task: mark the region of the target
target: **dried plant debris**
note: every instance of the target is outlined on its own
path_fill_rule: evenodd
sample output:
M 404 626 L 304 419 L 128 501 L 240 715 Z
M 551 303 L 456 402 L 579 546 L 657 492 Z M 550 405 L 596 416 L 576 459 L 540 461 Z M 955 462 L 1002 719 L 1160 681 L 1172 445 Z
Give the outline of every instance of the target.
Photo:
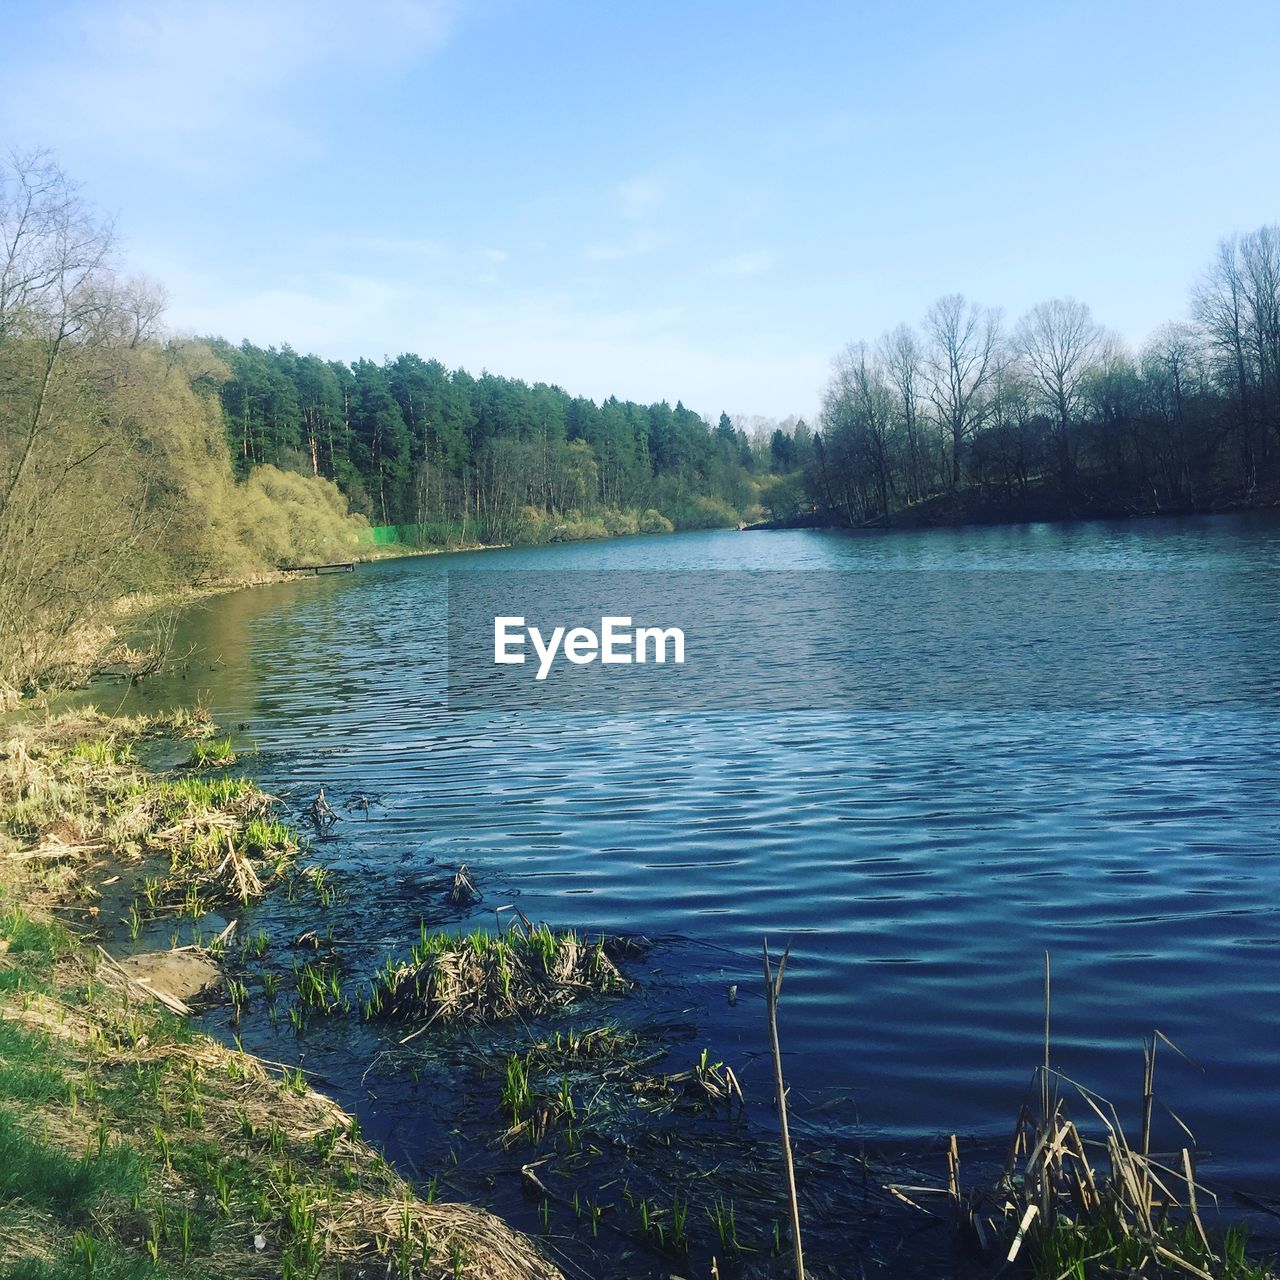
M 326 798 L 323 787 L 320 787 L 308 810 L 311 821 L 318 830 L 324 830 L 341 820 L 340 817 Z
M 1155 1154 L 1150 1147 L 1156 1041 L 1177 1048 L 1157 1031 L 1146 1045 L 1141 1133 L 1135 1143 L 1126 1135 L 1114 1106 L 1095 1092 L 1049 1068 L 1037 1067 L 1031 1093 L 1020 1109 L 1006 1161 L 995 1186 L 962 1189 L 959 1148 L 954 1135 L 947 1146 L 947 1187 L 891 1185 L 888 1190 L 918 1211 L 935 1216 L 951 1216 L 981 1256 L 998 1268 L 1025 1264 L 1039 1280 L 1091 1280 L 1114 1276 L 1199 1277 L 1203 1280 L 1274 1280 L 1274 1269 L 1246 1259 L 1244 1233 L 1238 1224 L 1216 1233 L 1206 1226 L 1206 1208 L 1217 1209 L 1217 1197 L 1200 1182 L 1196 1169 L 1194 1136 L 1170 1110 L 1180 1138 L 1172 1152 Z M 1073 1095 L 1087 1110 L 1089 1122 L 1081 1127 L 1071 1116 L 1064 1094 Z
M 294 830 L 273 817 L 278 802 L 242 777 L 153 774 L 139 764 L 134 750 L 141 739 L 161 735 L 206 738 L 213 730 L 206 716 L 194 712 L 165 717 L 106 718 L 89 709 L 24 727 L 0 750 L 0 847 L 7 838 L 14 846 L 7 858 L 59 873 L 56 893 L 64 897 L 85 879 L 97 860 L 106 857 L 137 863 L 163 858 L 168 868 L 146 880 L 136 911 L 139 919 L 174 912 L 195 916 L 213 905 L 258 899 L 276 882 L 299 850 Z
M 362 1137 L 357 1119 L 311 1088 L 301 1068 L 281 1068 L 207 1040 L 139 995 L 136 984 L 96 951 L 76 950 L 74 938 L 62 937 L 58 955 L 27 949 L 19 954 L 26 986 L 20 1000 L 0 989 L 0 1074 L 23 1085 L 22 1106 L 0 1105 L 0 1274 L 7 1276 L 194 1276 L 261 1280 L 283 1277 L 396 1276 L 422 1280 L 563 1280 L 543 1248 L 479 1207 L 422 1199 Z M 0 918 L 0 940 L 14 928 Z
M 422 930 L 407 961 L 391 961 L 373 977 L 364 1015 L 371 1021 L 476 1023 L 537 1014 L 590 996 L 624 992 L 631 986 L 616 965 L 623 956 L 639 954 L 645 944 L 636 940 L 601 936 L 593 941 L 571 931 L 557 932 L 544 925 L 534 926 L 522 919 L 505 932 L 495 933 L 480 929 L 466 935 Z
M 453 905 L 464 907 L 472 905 L 480 900 L 482 896 L 474 883 L 467 865 L 463 863 L 456 872 L 450 890 L 449 898 Z

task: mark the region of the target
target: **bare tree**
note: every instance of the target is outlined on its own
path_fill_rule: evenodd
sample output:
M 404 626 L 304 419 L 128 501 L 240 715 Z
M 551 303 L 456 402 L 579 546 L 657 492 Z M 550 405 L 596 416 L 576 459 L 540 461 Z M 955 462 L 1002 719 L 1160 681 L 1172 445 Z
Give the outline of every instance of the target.
M 857 516 L 884 515 L 889 512 L 894 467 L 892 434 L 895 416 L 894 395 L 881 363 L 864 342 L 848 346 L 835 361 L 833 377 L 824 396 L 822 415 L 824 435 L 850 474 L 845 488 L 851 497 L 847 504 L 851 521 Z M 869 474 L 875 485 L 874 499 L 862 491 L 854 501 L 853 494 L 863 488 L 863 477 Z
M 1280 226 L 1268 225 L 1241 237 L 1241 252 L 1251 344 L 1257 369 L 1262 404 L 1266 418 L 1276 432 L 1280 434 Z
M 1149 441 L 1138 431 L 1134 449 L 1148 474 L 1158 473 L 1169 493 L 1182 501 L 1196 501 L 1196 478 L 1193 407 L 1203 394 L 1207 382 L 1202 339 L 1192 325 L 1174 322 L 1164 325 L 1153 334 L 1144 347 L 1139 361 L 1145 418 L 1159 426 Z
M 11 155 L 0 171 L 0 340 L 9 356 L 0 372 L 9 405 L 4 424 L 3 453 L 0 457 L 0 522 L 4 518 L 41 435 L 48 428 L 55 381 L 66 344 L 91 338 L 105 327 L 102 320 L 111 312 L 114 287 L 108 268 L 115 242 L 111 225 L 96 223 L 73 185 L 46 152 Z
M 86 288 L 105 264 L 114 247 L 111 225 L 95 223 L 74 186 L 46 151 L 23 154 L 12 151 L 0 171 L 0 338 L 14 331 L 56 333 L 77 325 L 86 297 Z
M 1002 357 L 1000 311 L 968 302 L 961 294 L 952 294 L 939 299 L 927 313 L 923 324 L 929 343 L 924 362 L 927 379 L 927 391 L 940 428 L 950 447 L 949 487 L 954 490 L 960 481 L 963 446 L 981 424 L 989 409 L 988 394 Z
M 1024 365 L 1016 360 L 1003 361 L 993 380 L 990 401 L 990 413 L 981 439 L 986 442 L 993 466 L 998 472 L 999 485 L 1006 497 L 1013 497 L 1015 493 L 1025 496 L 1033 466 L 1034 439 L 1031 426 L 1035 398 Z
M 1085 304 L 1067 298 L 1051 300 L 1037 305 L 1020 321 L 1015 338 L 1016 346 L 1039 390 L 1054 424 L 1060 474 L 1064 484 L 1070 484 L 1075 468 L 1073 423 L 1076 419 L 1085 378 L 1098 353 L 1104 333 Z
M 46 667 L 75 627 L 82 625 L 114 593 L 150 519 L 149 469 L 131 454 L 138 425 L 133 415 L 112 412 L 112 400 L 129 394 L 130 358 L 160 313 L 160 298 L 141 281 L 119 282 L 111 270 L 115 239 L 110 224 L 98 221 L 48 153 L 38 152 L 0 160 L 0 687 Z
M 879 345 L 880 357 L 887 377 L 894 387 L 901 416 L 906 452 L 906 484 L 908 501 L 915 502 L 925 495 L 924 450 L 920 430 L 920 408 L 923 355 L 917 335 L 907 324 L 902 324 L 883 337 Z
M 1249 491 L 1256 487 L 1259 472 L 1277 442 L 1271 439 L 1271 432 L 1280 433 L 1280 227 L 1273 225 L 1219 242 L 1217 258 L 1194 291 L 1194 312 L 1217 363 L 1220 381 L 1233 394 L 1241 464 Z

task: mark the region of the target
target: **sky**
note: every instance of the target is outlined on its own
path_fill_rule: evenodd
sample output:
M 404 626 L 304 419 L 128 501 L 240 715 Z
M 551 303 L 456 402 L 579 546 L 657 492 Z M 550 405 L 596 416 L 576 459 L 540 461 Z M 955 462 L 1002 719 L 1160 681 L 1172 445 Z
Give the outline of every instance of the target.
M 1016 317 L 1039 300 L 1072 295 L 1130 344 L 1187 313 L 1190 287 L 1223 236 L 1280 220 L 1280 10 L 1274 0 L 912 3 L 533 0 L 210 0 L 196 5 L 164 0 L 15 0 L 0 45 L 0 147 L 50 149 L 95 205 L 115 218 L 128 266 L 167 288 L 169 328 L 354 360 L 415 351 L 451 366 L 559 384 L 574 395 L 683 403 L 706 415 L 815 416 L 834 356 L 844 345 L 920 319 L 935 297 L 957 291 Z

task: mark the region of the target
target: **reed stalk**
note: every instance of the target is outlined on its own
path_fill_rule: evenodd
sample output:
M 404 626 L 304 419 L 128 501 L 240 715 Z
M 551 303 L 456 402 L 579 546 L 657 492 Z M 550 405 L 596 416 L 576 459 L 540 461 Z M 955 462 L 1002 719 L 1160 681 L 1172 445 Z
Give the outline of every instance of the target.
M 772 966 L 766 938 L 763 949 L 763 960 L 767 1014 L 775 1076 L 778 1111 L 791 1223 L 795 1276 L 796 1280 L 805 1280 L 798 1195 L 789 1129 L 786 1097 L 777 1020 L 777 1007 L 785 968 L 790 950 L 789 942 L 775 970 Z

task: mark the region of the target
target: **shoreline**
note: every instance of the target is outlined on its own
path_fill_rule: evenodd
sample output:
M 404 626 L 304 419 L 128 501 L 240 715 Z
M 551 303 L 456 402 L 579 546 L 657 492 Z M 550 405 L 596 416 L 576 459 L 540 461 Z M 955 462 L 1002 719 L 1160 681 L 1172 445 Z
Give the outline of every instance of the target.
M 61 640 L 61 665 L 36 688 L 13 688 L 0 681 L 0 721 L 22 714 L 23 709 L 45 705 L 52 696 L 84 686 L 97 678 L 115 678 L 129 683 L 154 673 L 168 658 L 165 638 L 173 616 L 206 600 L 243 590 L 306 580 L 314 576 L 308 569 L 276 569 L 259 570 L 239 577 L 202 581 L 155 592 L 130 593 L 116 598 L 95 617 L 87 618 Z M 640 534 L 614 534 L 559 542 L 501 543 L 469 543 L 456 546 L 415 547 L 397 543 L 353 554 L 351 564 L 371 564 L 385 560 L 600 541 L 611 541 L 622 538 L 663 536 L 663 532 Z M 154 640 L 146 633 L 154 626 Z
M 196 1012 L 235 998 L 234 924 L 213 942 L 113 958 L 97 907 L 105 887 L 126 878 L 143 883 L 157 918 L 171 916 L 182 893 L 247 904 L 285 876 L 298 847 L 287 828 L 263 826 L 274 802 L 248 784 L 197 786 L 201 774 L 158 775 L 137 765 L 132 748 L 148 740 L 191 741 L 196 760 L 212 726 L 187 712 L 162 721 L 69 713 L 11 741 L 3 787 L 5 827 L 13 828 L 17 804 L 39 804 L 45 820 L 27 841 L 0 835 L 0 1204 L 11 1191 L 10 1176 L 23 1177 L 22 1209 L 12 1224 L 0 1221 L 0 1272 L 30 1260 L 130 1277 L 157 1266 L 174 1275 L 319 1277 L 363 1265 L 440 1280 L 564 1280 L 542 1247 L 481 1208 L 421 1195 L 362 1137 L 357 1119 L 310 1084 L 311 1073 L 246 1052 L 236 1036 L 230 1046 L 191 1025 Z M 227 857 L 203 859 L 191 831 L 225 832 Z M 135 805 L 125 846 L 112 810 L 124 802 Z M 143 873 L 167 847 L 169 868 L 163 883 Z M 81 925 L 60 922 L 80 902 Z M 66 789 L 83 778 L 79 801 Z
M 449 1034 L 409 1048 L 399 1032 L 376 1055 L 387 1060 L 370 1082 L 377 1093 L 414 1083 L 405 1102 L 416 1094 L 419 1073 L 444 1095 L 444 1105 L 477 1173 L 450 1188 L 487 1183 L 486 1168 L 516 1180 L 502 1196 L 482 1198 L 523 1220 L 524 1235 L 481 1209 L 435 1204 L 433 1189 L 417 1200 L 386 1166 L 385 1156 L 363 1139 L 353 1115 L 313 1091 L 301 1069 L 245 1054 L 240 1041 L 259 1042 L 262 1009 L 278 1007 L 266 980 L 293 951 L 301 1043 L 310 1047 L 309 1070 L 324 1073 L 325 1055 L 306 1038 L 331 1026 L 345 1043 L 344 1024 L 371 1026 L 368 1008 L 360 1024 L 346 984 L 354 976 L 357 1006 L 363 1001 L 362 975 L 332 936 L 334 913 L 352 888 L 318 864 L 304 865 L 297 829 L 268 818 L 270 801 L 250 782 L 219 790 L 239 766 L 229 740 L 220 742 L 201 713 L 180 713 L 167 722 L 110 719 L 81 712 L 52 722 L 54 738 L 42 747 L 37 738 L 6 760 L 47 761 L 60 777 L 81 777 L 103 797 L 146 795 L 150 827 L 129 827 L 140 853 L 110 851 L 111 828 L 84 829 L 93 806 L 69 814 L 50 810 L 51 825 L 34 839 L 9 850 L 0 867 L 29 878 L 30 893 L 7 885 L 0 957 L 0 1028 L 12 1021 L 42 1037 L 75 1006 L 82 1031 L 50 1059 L 42 1042 L 23 1051 L 79 1082 L 40 1103 L 51 1135 L 65 1132 L 66 1108 L 84 1107 L 87 1091 L 111 1097 L 112 1072 L 138 1068 L 174 1077 L 145 1087 L 176 1090 L 173 1106 L 185 1098 L 179 1131 L 145 1130 L 126 1112 L 98 1102 L 95 1114 L 110 1132 L 97 1153 L 101 1160 L 135 1148 L 185 1185 L 211 1240 L 220 1240 L 223 1227 L 252 1213 L 253 1238 L 269 1242 L 252 1254 L 261 1263 L 303 1258 L 310 1230 L 288 1197 L 254 1205 L 243 1168 L 182 1155 L 179 1141 L 199 1151 L 212 1130 L 262 1176 L 260 1160 L 284 1156 L 306 1167 L 305 1178 L 331 1209 L 352 1189 L 332 1184 L 333 1151 L 341 1152 L 340 1168 L 361 1183 L 360 1230 L 374 1219 L 394 1224 L 388 1205 L 394 1201 L 423 1238 L 463 1224 L 481 1231 L 472 1248 L 496 1239 L 504 1251 L 527 1249 L 514 1271 L 453 1269 L 453 1275 L 560 1276 L 529 1239 L 556 1221 L 562 1249 L 570 1232 L 577 1258 L 600 1266 L 611 1250 L 638 1248 L 663 1275 L 693 1248 L 697 1258 L 719 1257 L 722 1276 L 737 1275 L 755 1253 L 774 1259 L 760 1275 L 785 1276 L 786 1237 L 760 1219 L 762 1204 L 781 1214 L 778 1185 L 770 1173 L 752 1189 L 753 1170 L 768 1170 L 778 1158 L 777 1136 L 767 1131 L 768 1099 L 751 1099 L 764 1131 L 738 1111 L 726 1066 L 710 1060 L 673 1072 L 694 1050 L 661 1026 L 648 1028 L 642 997 L 635 1013 L 625 992 L 615 991 L 603 1022 L 597 999 L 587 999 L 575 1018 L 531 1016 L 480 1024 L 466 1038 L 466 1054 L 455 1059 Z M 900 1158 L 896 1168 L 853 1148 L 842 1159 L 828 1132 L 815 1152 L 816 1129 L 807 1133 L 799 1155 L 816 1276 L 826 1274 L 822 1260 L 847 1247 L 846 1228 L 865 1244 L 864 1260 L 895 1259 L 888 1271 L 874 1267 L 868 1274 L 936 1275 L 950 1236 L 904 1257 L 904 1244 L 930 1215 L 928 1194 L 946 1195 L 944 1151 L 934 1144 L 924 1172 Z M 626 1115 L 628 1128 L 664 1137 L 655 1150 L 654 1191 L 635 1179 L 631 1200 L 610 1205 L 574 1187 L 578 1177 L 596 1185 L 582 1154 Z M 133 903 L 124 925 L 142 934 L 189 916 L 196 941 L 149 955 L 141 970 L 133 959 L 108 959 L 99 942 L 123 941 L 101 910 Z M 952 1196 L 957 1221 L 981 1224 L 964 1228 L 1002 1238 L 1009 1214 L 993 1210 L 985 1189 L 997 1178 L 998 1158 L 988 1172 L 981 1149 L 951 1140 L 977 1184 Z M 184 1025 L 202 984 L 167 991 L 155 955 L 216 965 L 215 1028 L 223 1043 Z M 445 923 L 454 922 L 456 935 L 421 933 L 422 954 L 472 954 L 466 907 L 475 888 L 461 870 L 437 884 Z M 231 848 L 239 847 L 254 822 L 267 823 L 242 857 L 201 862 L 196 841 L 189 856 L 170 834 L 174 796 L 197 807 L 180 809 L 183 830 L 233 830 Z M 298 902 L 271 934 L 239 936 L 231 923 L 210 943 L 199 937 L 204 920 L 234 922 L 249 901 Z M 394 1228 L 353 1237 L 339 1228 L 357 1212 L 344 1210 L 327 1219 L 347 1256 L 392 1258 L 399 1246 Z M 86 944 L 82 930 L 41 923 L 39 882 L 51 876 L 49 903 L 82 901 L 92 943 Z M 170 739 L 191 744 L 191 758 L 162 772 L 138 764 L 128 744 Z M 713 1197 L 690 1219 L 688 1198 L 705 1185 L 708 1170 L 727 1167 L 736 1202 Z M 383 990 L 397 1002 L 415 989 L 407 972 L 388 965 Z M 97 1065 L 84 1059 L 83 1044 L 106 1035 L 117 1048 Z M 148 874 L 147 849 L 163 850 L 170 872 L 161 886 Z M 250 1096 L 263 1112 L 251 1130 L 232 1123 Z M 403 1155 L 419 1186 L 435 1187 L 439 1169 L 418 1168 L 418 1159 Z M 172 1254 L 187 1247 L 164 1226 L 155 1246 Z M 225 1104 L 225 1079 L 234 1079 L 240 1104 L 233 1112 Z M 592 1117 L 602 1090 L 614 1091 L 604 1114 Z M 691 1245 L 697 1232 L 718 1231 L 708 1247 Z M 228 1274 L 260 1274 L 242 1258 Z M 169 1011 L 147 1012 L 160 990 Z M 275 1126 L 285 1133 L 284 1150 L 273 1151 Z M 605 1254 L 596 1257 L 597 1227 L 605 1232 Z M 562 1176 L 579 1169 L 561 1191 L 550 1170 Z M 291 1274 L 329 1274 L 319 1266 Z M 67 822 L 81 823 L 73 844 Z M 326 994 L 326 983 L 340 979 L 343 986 Z M 662 1199 L 662 1183 L 680 1189 Z M 628 973 L 627 985 L 649 981 Z M 383 1208 L 366 1212 L 369 1196 Z M 0 1073 L 12 1051 L 0 1052 Z M 729 1216 L 715 1223 L 715 1205 Z M 308 931 L 288 942 L 299 925 Z M 406 938 L 392 951 L 403 956 Z
M 831 531 L 924 531 L 943 528 L 969 528 L 1016 527 L 1037 524 L 1060 526 L 1081 523 L 1149 520 L 1280 511 L 1280 491 L 1252 499 L 1229 495 L 1215 501 L 1160 508 L 1136 506 L 1128 502 L 1098 500 L 1074 508 L 1060 500 L 1039 507 L 1032 501 L 990 501 L 968 490 L 955 495 L 943 494 L 862 522 L 852 523 L 827 510 L 800 513 L 780 519 L 760 521 L 744 526 L 742 532 L 777 531 L 808 529 Z

